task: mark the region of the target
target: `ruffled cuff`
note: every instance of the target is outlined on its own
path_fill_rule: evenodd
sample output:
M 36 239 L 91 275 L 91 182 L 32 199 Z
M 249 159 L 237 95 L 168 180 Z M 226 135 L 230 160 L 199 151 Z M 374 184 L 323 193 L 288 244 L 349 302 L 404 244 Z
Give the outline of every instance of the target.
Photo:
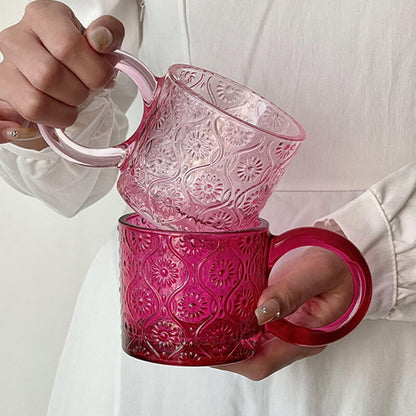
M 367 315 L 368 319 L 386 319 L 408 321 L 416 321 L 416 163 L 412 163 L 399 170 L 365 192 L 360 196 L 325 218 L 317 221 L 316 225 L 323 226 L 329 228 L 339 227 L 349 240 L 353 242 L 364 256 L 372 273 L 373 285 L 373 298 Z
M 367 316 L 371 319 L 386 318 L 396 301 L 397 281 L 393 247 L 389 225 L 373 193 L 368 190 L 356 199 L 347 204 L 324 220 L 317 221 L 317 225 L 321 225 L 331 229 L 338 226 L 349 240 L 353 242 L 365 257 L 371 271 L 373 283 L 373 296 Z
M 67 161 L 61 158 L 49 148 L 38 151 L 19 147 L 10 143 L 0 146 L 0 176 L 13 187 L 24 194 L 37 198 L 54 210 L 65 216 L 70 217 L 95 202 L 109 192 L 117 178 L 118 170 L 114 168 L 101 169 L 84 167 Z M 89 147 L 107 147 L 118 143 L 121 137 L 125 137 L 128 125 L 125 115 L 113 104 L 108 91 L 91 94 L 89 98 L 80 109 L 80 114 L 75 124 L 67 129 L 68 134 L 76 141 Z

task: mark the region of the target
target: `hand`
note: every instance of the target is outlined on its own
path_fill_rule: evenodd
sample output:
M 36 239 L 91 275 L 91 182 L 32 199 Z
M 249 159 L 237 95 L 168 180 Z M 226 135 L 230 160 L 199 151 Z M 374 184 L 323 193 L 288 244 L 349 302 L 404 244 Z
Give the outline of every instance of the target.
M 40 0 L 31 3 L 26 7 L 24 16 L 20 22 L 0 32 L 0 49 L 4 58 L 0 65 L 0 142 L 6 142 L 15 139 L 25 139 L 37 134 L 36 128 L 21 128 L 25 120 L 61 128 L 67 127 L 74 123 L 78 114 L 77 107 L 88 97 L 90 90 L 102 89 L 109 84 L 115 75 L 114 67 L 106 58 L 105 54 L 109 53 L 120 47 L 124 36 L 124 28 L 121 22 L 111 16 L 103 16 L 92 22 L 86 30 L 66 5 L 53 1 Z
M 281 266 L 274 269 L 270 278 L 270 285 L 263 292 L 258 302 L 259 307 L 255 310 L 260 325 L 272 320 L 285 317 L 293 323 L 300 326 L 315 327 L 330 323 L 342 315 L 351 302 L 353 293 L 353 285 L 351 275 L 347 266 L 337 255 L 327 250 L 316 247 L 312 247 L 307 249 L 300 255 L 286 262 Z M 266 332 L 263 337 L 258 351 L 251 359 L 240 362 L 215 367 L 221 369 L 238 373 L 254 380 L 261 380 L 278 370 L 300 359 L 320 353 L 326 347 L 300 347 L 285 342 Z M 275 317 L 280 314 L 279 318 Z

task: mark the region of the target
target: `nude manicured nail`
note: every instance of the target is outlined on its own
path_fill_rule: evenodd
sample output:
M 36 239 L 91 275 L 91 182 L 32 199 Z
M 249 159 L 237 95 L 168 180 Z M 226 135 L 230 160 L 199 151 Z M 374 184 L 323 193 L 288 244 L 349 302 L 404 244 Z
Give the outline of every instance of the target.
M 39 132 L 36 128 L 20 127 L 13 127 L 11 128 L 7 128 L 2 130 L 2 138 L 5 140 L 10 141 L 26 139 L 32 139 L 36 138 L 40 136 Z
M 98 51 L 103 51 L 111 45 L 113 41 L 113 37 L 111 32 L 110 31 L 110 30 L 103 26 L 99 26 L 92 31 L 89 36 L 90 41 Z
M 257 318 L 259 325 L 263 325 L 264 324 L 280 317 L 280 309 L 278 301 L 273 298 L 268 300 L 261 305 L 255 310 L 255 314 Z

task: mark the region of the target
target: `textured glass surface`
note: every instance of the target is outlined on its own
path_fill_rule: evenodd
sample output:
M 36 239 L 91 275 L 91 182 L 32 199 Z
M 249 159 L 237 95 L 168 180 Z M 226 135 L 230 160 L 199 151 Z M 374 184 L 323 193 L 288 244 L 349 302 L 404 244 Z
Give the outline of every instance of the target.
M 209 231 L 246 229 L 252 226 L 286 169 L 290 160 L 305 137 L 302 127 L 284 111 L 261 96 L 237 83 L 212 72 L 187 65 L 172 65 L 164 78 L 156 78 L 144 64 L 121 50 L 114 54 L 117 60 L 116 68 L 130 76 L 138 87 L 145 105 L 142 122 L 138 114 L 138 131 L 124 143 L 111 148 L 93 149 L 76 144 L 61 130 L 43 126 L 38 126 L 51 148 L 70 161 L 93 167 L 117 166 L 121 168 L 118 190 L 127 203 L 137 212 L 162 229 Z
M 239 233 L 180 233 L 173 231 L 161 231 L 153 229 L 129 227 L 120 223 L 120 252 L 123 348 L 129 354 L 135 357 L 156 362 L 183 365 L 208 365 L 242 360 L 253 355 L 261 333 L 254 314 L 260 294 L 266 284 L 269 237 L 266 224 L 255 230 Z M 134 223 L 136 219 L 143 226 L 139 217 L 131 216 L 128 221 Z
M 173 65 L 163 81 L 156 108 L 136 137 L 134 150 L 123 167 L 118 187 L 120 193 L 132 208 L 160 227 L 187 230 L 235 230 L 251 228 L 301 142 L 303 132 L 287 114 L 254 92 L 234 82 L 205 70 L 187 66 Z
M 162 363 L 187 366 L 210 365 L 242 360 L 253 355 L 264 328 L 259 327 L 254 313 L 260 295 L 266 286 L 270 269 L 279 258 L 292 249 L 306 245 L 316 245 L 333 251 L 343 259 L 350 269 L 354 286 L 353 298 L 347 310 L 336 320 L 320 328 L 307 328 L 294 325 L 283 318 L 266 324 L 266 330 L 286 341 L 300 345 L 324 345 L 345 336 L 363 319 L 371 299 L 371 278 L 367 265 L 359 252 L 348 240 L 330 231 L 310 227 L 291 230 L 279 236 L 273 236 L 268 232 L 267 223 L 258 220 L 256 228 L 238 232 L 187 232 L 158 230 L 136 214 L 123 216 L 119 224 L 123 348 L 129 354 L 137 358 Z

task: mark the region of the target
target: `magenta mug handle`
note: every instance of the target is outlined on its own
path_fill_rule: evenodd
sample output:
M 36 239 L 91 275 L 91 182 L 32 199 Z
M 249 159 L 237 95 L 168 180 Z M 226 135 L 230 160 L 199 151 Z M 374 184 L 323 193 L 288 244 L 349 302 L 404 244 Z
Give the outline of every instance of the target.
M 104 167 L 115 166 L 120 167 L 124 162 L 128 155 L 127 146 L 123 143 L 113 147 L 96 149 L 83 146 L 75 142 L 61 129 L 56 129 L 48 126 L 38 125 L 40 131 L 44 139 L 53 150 L 65 159 L 78 164 L 91 167 Z M 157 79 L 149 69 L 142 63 L 132 56 L 125 52 L 119 50 L 112 53 L 108 59 L 115 59 L 117 63 L 114 67 L 129 76 L 136 84 L 141 94 L 146 108 L 149 108 L 154 100 L 156 95 L 158 83 Z
M 363 319 L 368 309 L 372 294 L 372 284 L 371 275 L 367 263 L 358 249 L 348 240 L 340 235 L 325 229 L 310 227 L 303 227 L 290 230 L 280 235 L 272 237 L 269 253 L 269 273 L 273 266 L 284 254 L 298 247 L 311 246 L 317 246 L 330 250 L 339 256 L 347 265 L 351 273 L 354 285 L 353 298 L 347 310 L 336 320 L 321 327 L 308 328 L 295 325 L 285 319 L 275 320 L 265 325 L 265 330 L 289 343 L 304 346 L 323 346 L 333 342 L 343 337 L 353 330 Z

